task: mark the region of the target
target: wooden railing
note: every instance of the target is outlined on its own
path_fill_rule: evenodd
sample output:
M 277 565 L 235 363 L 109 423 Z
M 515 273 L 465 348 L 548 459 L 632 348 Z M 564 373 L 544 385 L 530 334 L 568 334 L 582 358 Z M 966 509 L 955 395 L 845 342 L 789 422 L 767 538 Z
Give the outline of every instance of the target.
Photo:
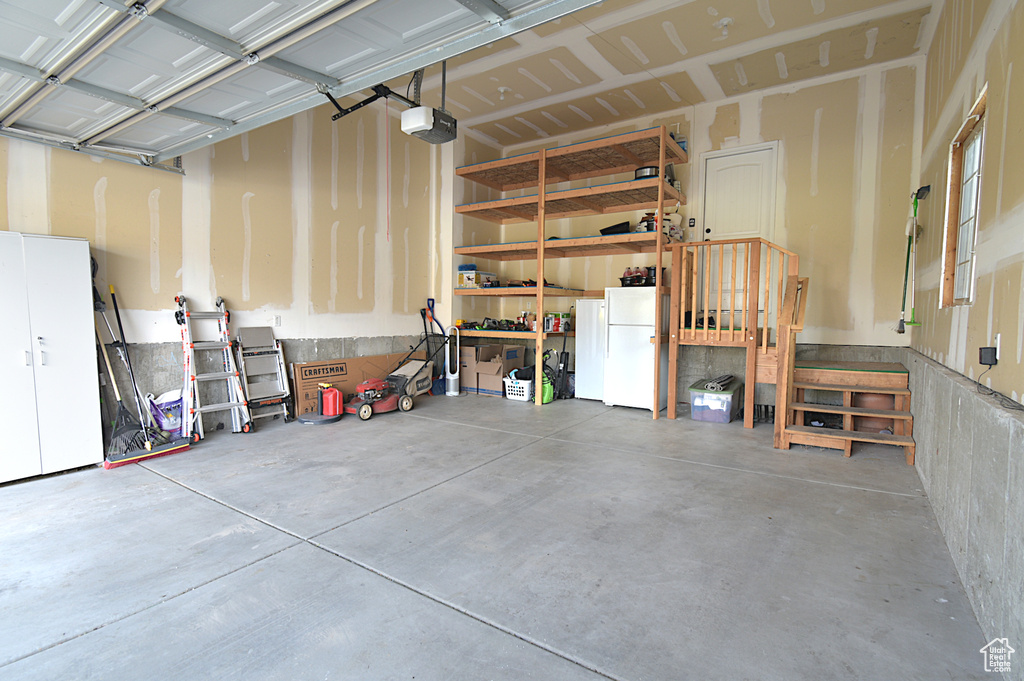
M 670 345 L 706 345 L 746 348 L 744 426 L 753 428 L 754 386 L 759 381 L 779 384 L 778 362 L 782 351 L 777 345 L 783 342 L 791 376 L 792 335 L 801 326 L 805 301 L 806 279 L 799 281 L 799 255 L 763 239 L 756 238 L 670 244 L 672 259 L 672 276 L 670 314 Z M 675 418 L 675 386 L 673 377 L 677 377 L 678 353 L 676 349 L 669 355 L 669 418 Z M 789 401 L 776 404 L 776 420 L 785 422 Z
M 793 380 L 795 363 L 796 333 L 803 330 L 809 284 L 808 277 L 800 278 L 796 275 L 790 275 L 787 280 L 787 285 L 778 327 L 776 401 L 774 432 L 774 448 L 781 448 L 786 426 L 793 423 L 794 417 L 790 409 L 793 398 Z
M 786 278 L 799 273 L 799 257 L 794 253 L 762 239 L 696 242 L 672 244 L 674 272 L 682 272 L 678 304 L 672 307 L 680 310 L 679 320 L 670 327 L 679 330 L 679 342 L 696 344 L 747 345 L 753 335 L 765 354 L 777 331 Z

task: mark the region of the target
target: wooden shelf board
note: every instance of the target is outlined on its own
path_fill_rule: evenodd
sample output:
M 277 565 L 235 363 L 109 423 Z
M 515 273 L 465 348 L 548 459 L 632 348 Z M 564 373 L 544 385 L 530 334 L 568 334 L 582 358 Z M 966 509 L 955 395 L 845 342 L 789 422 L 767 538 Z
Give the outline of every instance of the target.
M 546 152 L 547 173 L 546 178 L 547 183 L 577 180 L 632 171 L 639 167 L 657 165 L 659 160 L 660 128 L 654 128 L 601 138 L 550 149 Z M 539 151 L 517 156 L 460 167 L 456 171 L 457 175 L 501 191 L 508 191 L 539 186 Z M 668 163 L 688 163 L 688 156 L 674 140 L 666 137 L 666 157 Z
M 663 184 L 666 203 L 677 201 L 685 205 L 686 197 L 672 186 L 655 177 L 638 180 L 630 180 L 575 189 L 546 192 L 545 198 L 545 213 L 547 219 L 553 219 L 654 209 L 658 207 L 658 184 Z M 538 195 L 529 195 L 455 206 L 455 212 L 502 224 L 524 223 L 534 221 L 538 213 Z M 522 216 L 529 214 L 531 219 Z
M 500 287 L 478 288 L 455 288 L 455 295 L 468 296 L 494 296 L 517 297 L 535 297 L 537 293 L 537 286 L 524 286 L 522 287 Z M 578 297 L 583 290 L 562 288 L 548 286 L 543 288 L 544 295 L 548 297 Z
M 527 331 L 511 331 L 479 330 L 466 329 L 458 331 L 461 337 L 474 338 L 514 338 L 533 339 L 537 336 L 537 332 Z M 548 332 L 541 334 L 543 338 L 556 337 L 560 337 L 567 334 L 559 332 Z M 575 332 L 570 331 L 567 335 L 570 337 L 575 337 Z
M 794 402 L 790 404 L 790 408 L 796 411 L 807 412 L 813 412 L 871 417 L 904 420 L 912 420 L 913 416 L 910 411 L 876 409 L 857 407 Z
M 799 389 L 859 393 L 869 393 L 903 395 L 910 395 L 910 390 L 905 388 L 893 387 L 885 387 L 861 385 L 828 384 L 824 383 L 816 383 L 801 381 L 794 381 L 793 387 Z
M 899 435 L 854 431 L 841 430 L 790 425 L 785 428 L 786 432 L 795 435 L 801 435 L 822 438 L 848 440 L 862 442 L 869 442 L 902 446 L 913 446 L 915 443 L 912 437 Z
M 602 236 L 592 236 L 563 239 L 549 239 L 544 242 L 545 259 L 645 253 L 652 253 L 657 251 L 657 234 L 653 232 L 640 232 Z M 480 245 L 459 247 L 454 249 L 455 254 L 503 261 L 536 259 L 538 249 L 536 240 L 512 243 Z

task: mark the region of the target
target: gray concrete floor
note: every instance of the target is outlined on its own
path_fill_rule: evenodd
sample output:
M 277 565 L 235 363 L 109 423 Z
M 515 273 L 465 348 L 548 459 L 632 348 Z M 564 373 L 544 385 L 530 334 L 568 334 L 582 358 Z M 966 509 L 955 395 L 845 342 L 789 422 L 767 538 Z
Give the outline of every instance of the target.
M 415 410 L 317 427 L 265 421 L 254 435 L 215 434 L 188 452 L 108 471 L 91 469 L 0 487 L 0 679 L 672 679 L 981 679 L 983 639 L 916 473 L 897 448 L 861 446 L 851 459 L 817 448 L 771 449 L 771 428 L 660 419 L 645 412 L 574 400 L 541 407 L 492 397 L 419 397 Z

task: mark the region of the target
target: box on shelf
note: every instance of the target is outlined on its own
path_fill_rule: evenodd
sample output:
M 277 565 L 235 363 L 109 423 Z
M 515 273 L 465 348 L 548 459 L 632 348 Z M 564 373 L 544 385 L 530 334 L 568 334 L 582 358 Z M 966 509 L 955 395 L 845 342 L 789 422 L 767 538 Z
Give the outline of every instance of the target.
M 553 333 L 568 332 L 570 325 L 570 313 L 545 313 L 544 330 L 547 333 Z
M 723 391 L 712 391 L 705 388 L 707 380 L 698 380 L 689 387 L 691 410 L 691 419 L 697 421 L 728 423 L 738 416 L 739 410 L 743 400 L 743 385 L 735 376 Z
M 457 287 L 462 288 L 479 288 L 484 287 L 485 283 L 498 286 L 498 278 L 496 274 L 482 271 L 458 271 Z

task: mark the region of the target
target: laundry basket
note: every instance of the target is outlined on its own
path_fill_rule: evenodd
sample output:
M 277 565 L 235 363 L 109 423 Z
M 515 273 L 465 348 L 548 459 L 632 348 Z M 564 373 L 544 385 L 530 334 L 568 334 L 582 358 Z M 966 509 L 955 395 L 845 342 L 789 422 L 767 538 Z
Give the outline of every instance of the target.
M 508 377 L 503 378 L 505 389 L 506 397 L 511 400 L 528 402 L 532 400 L 532 390 L 533 380 L 521 380 Z

